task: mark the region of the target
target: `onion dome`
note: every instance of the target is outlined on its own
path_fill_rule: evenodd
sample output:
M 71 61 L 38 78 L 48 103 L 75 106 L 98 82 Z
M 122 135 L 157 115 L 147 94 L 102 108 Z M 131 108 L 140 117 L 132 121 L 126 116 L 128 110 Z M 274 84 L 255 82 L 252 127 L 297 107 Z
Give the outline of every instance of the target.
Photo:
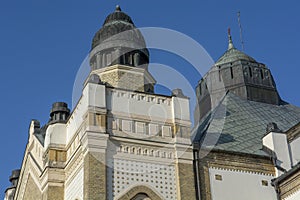
M 236 49 L 233 44 L 232 38 L 230 32 L 230 28 L 228 31 L 228 38 L 229 42 L 227 51 L 221 56 L 215 64 L 216 65 L 221 65 L 227 63 L 233 62 L 239 60 L 249 61 L 252 62 L 256 62 L 256 60 L 244 53 L 243 52 Z
M 144 65 L 149 63 L 149 55 L 144 38 L 139 30 L 135 26 L 130 16 L 123 12 L 121 10 L 120 6 L 116 6 L 115 11 L 107 16 L 104 22 L 102 27 L 95 35 L 93 39 L 92 46 L 92 50 L 90 54 L 90 62 L 93 69 L 97 69 L 116 64 L 123 64 L 127 65 L 136 66 Z

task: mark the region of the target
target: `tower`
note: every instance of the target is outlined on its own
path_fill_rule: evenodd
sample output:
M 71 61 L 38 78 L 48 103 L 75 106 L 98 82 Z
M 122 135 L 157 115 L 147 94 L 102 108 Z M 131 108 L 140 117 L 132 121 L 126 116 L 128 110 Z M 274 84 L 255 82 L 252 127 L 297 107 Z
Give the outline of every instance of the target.
M 135 26 L 131 18 L 126 13 L 122 12 L 120 7 L 116 6 L 116 11 L 107 16 L 102 28 L 95 34 L 92 44 L 92 49 L 90 53 L 90 63 L 92 70 L 91 75 L 95 74 L 99 75 L 101 80 L 111 87 L 142 92 L 153 93 L 154 89 L 155 79 L 148 73 L 149 53 L 143 37 L 140 31 Z
M 29 130 L 29 139 L 26 148 L 19 178 L 14 191 L 15 199 L 53 199 L 57 200 L 110 199 L 146 199 L 195 199 L 194 177 L 193 170 L 193 153 L 190 138 L 190 128 L 189 99 L 182 94 L 181 89 L 175 89 L 171 95 L 160 95 L 154 93 L 155 80 L 148 71 L 149 54 L 142 34 L 135 26 L 131 18 L 117 6 L 115 11 L 108 15 L 101 29 L 95 34 L 90 53 L 90 61 L 91 71 L 85 82 L 81 97 L 71 113 L 66 103 L 60 102 L 54 103 L 51 110 L 49 122 L 41 127 L 37 119 L 31 122 Z
M 196 90 L 201 113 L 200 114 L 200 118 L 204 117 L 210 109 L 213 109 L 220 101 L 224 97 L 225 93 L 229 91 L 234 94 L 245 100 L 254 101 L 270 104 L 278 105 L 282 103 L 279 95 L 270 69 L 264 64 L 260 63 L 240 50 L 236 49 L 233 43 L 231 34 L 229 28 L 228 35 L 228 48 L 225 52 L 216 62 L 205 76 L 200 80 Z
M 276 178 L 297 165 L 291 162 L 293 155 L 299 154 L 299 150 L 291 150 L 296 143 L 289 143 L 284 133 L 300 122 L 300 108 L 299 108 L 281 100 L 269 68 L 234 47 L 231 35 L 229 30 L 228 37 L 228 48 L 225 52 L 199 82 L 196 90 L 199 106 L 198 124 L 193 135 L 194 154 L 198 193 L 201 199 L 209 199 L 220 200 L 227 199 L 236 200 L 243 199 L 247 200 L 258 199 L 280 199 L 277 191 L 279 187 L 283 188 L 288 191 L 296 188 L 285 185 Z M 278 188 L 274 189 L 271 183 L 273 179 L 278 180 L 275 184 Z

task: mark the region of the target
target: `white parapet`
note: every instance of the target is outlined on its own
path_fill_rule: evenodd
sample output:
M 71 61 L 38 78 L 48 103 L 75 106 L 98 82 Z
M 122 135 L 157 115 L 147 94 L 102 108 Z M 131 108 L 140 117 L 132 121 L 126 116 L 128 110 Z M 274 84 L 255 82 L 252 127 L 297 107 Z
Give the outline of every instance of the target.
M 49 125 L 47 129 L 45 138 L 44 147 L 46 149 L 50 146 L 62 146 L 66 145 L 66 125 L 61 123 L 57 123 L 55 124 Z
M 82 126 L 85 119 L 84 118 L 87 113 L 89 109 L 106 109 L 106 90 L 105 85 L 94 84 L 92 83 L 87 83 L 84 88 L 83 91 L 82 95 L 79 101 L 75 107 L 67 123 L 67 144 L 73 138 L 74 134 L 78 132 L 78 131 Z
M 286 134 L 274 132 L 270 132 L 265 136 L 263 138 L 263 145 L 271 150 L 276 153 L 277 162 L 276 164 L 284 169 L 288 171 L 290 168 L 291 170 L 291 161 L 290 157 L 289 148 L 287 140 Z

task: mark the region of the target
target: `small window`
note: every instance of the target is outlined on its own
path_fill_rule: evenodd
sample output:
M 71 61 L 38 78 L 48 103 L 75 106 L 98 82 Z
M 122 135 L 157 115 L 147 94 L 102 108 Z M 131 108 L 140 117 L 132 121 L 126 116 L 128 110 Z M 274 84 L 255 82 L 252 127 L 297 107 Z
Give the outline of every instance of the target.
M 148 155 L 148 150 L 146 148 L 144 151 L 144 155 Z
M 216 174 L 215 176 L 215 180 L 220 181 L 222 181 L 222 175 Z
M 154 150 L 151 150 L 150 152 L 150 156 L 153 156 L 154 154 Z
M 231 79 L 233 79 L 233 69 L 234 68 L 230 67 Z
M 251 78 L 252 76 L 252 70 L 250 66 L 249 68 L 249 74 Z
M 125 147 L 125 148 L 124 152 L 127 153 L 129 152 L 129 147 Z
M 138 155 L 142 154 L 141 153 L 141 149 L 139 148 L 137 152 Z
M 199 91 L 200 95 L 202 95 L 202 91 L 201 82 L 199 85 Z
M 261 69 L 260 69 L 261 79 L 265 79 L 264 78 L 263 70 Z
M 160 157 L 160 151 L 157 151 L 156 156 L 156 157 Z
M 135 150 L 136 151 L 134 147 L 132 148 L 132 152 L 130 153 L 135 154 Z
M 268 186 L 268 181 L 266 180 L 262 180 L 262 186 Z

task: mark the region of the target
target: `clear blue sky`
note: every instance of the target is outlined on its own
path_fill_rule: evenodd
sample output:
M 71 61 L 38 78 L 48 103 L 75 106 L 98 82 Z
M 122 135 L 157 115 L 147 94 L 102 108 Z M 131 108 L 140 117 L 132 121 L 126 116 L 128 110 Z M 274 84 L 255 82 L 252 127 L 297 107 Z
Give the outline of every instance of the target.
M 240 48 L 237 20 L 237 11 L 241 11 L 242 23 L 244 30 L 245 52 L 253 57 L 258 61 L 264 63 L 271 69 L 282 98 L 290 103 L 300 106 L 299 80 L 300 68 L 299 62 L 300 52 L 299 26 L 300 16 L 299 10 L 300 3 L 296 1 L 260 1 L 256 0 L 248 1 L 232 0 L 222 1 L 218 0 L 200 1 L 168 1 L 156 0 L 148 1 L 132 0 L 128 1 L 102 0 L 77 1 L 65 0 L 55 0 L 49 1 L 39 0 L 0 1 L 0 85 L 1 97 L 0 109 L 2 113 L 0 119 L 1 128 L 0 175 L 0 198 L 2 200 L 5 188 L 9 185 L 8 178 L 12 169 L 20 167 L 28 137 L 28 127 L 31 119 L 38 119 L 43 123 L 47 122 L 51 104 L 56 101 L 65 101 L 71 104 L 72 88 L 76 73 L 82 61 L 89 52 L 93 35 L 101 26 L 106 16 L 114 10 L 116 4 L 120 4 L 123 10 L 131 16 L 138 27 L 145 27 L 149 26 L 170 28 L 185 33 L 203 45 L 214 60 L 223 54 L 227 47 L 227 27 L 230 26 L 236 46 Z M 168 61 L 168 55 L 163 56 L 153 51 L 151 60 L 168 64 L 177 64 Z

